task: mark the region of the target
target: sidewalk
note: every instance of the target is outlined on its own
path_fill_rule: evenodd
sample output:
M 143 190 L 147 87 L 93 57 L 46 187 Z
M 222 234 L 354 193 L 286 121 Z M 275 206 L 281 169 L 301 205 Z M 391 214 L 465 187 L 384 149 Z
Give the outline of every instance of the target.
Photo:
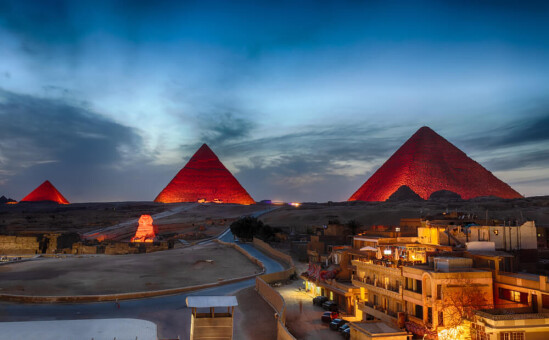
M 312 300 L 313 296 L 299 289 L 302 285 L 302 280 L 300 279 L 275 289 L 283 296 L 286 303 L 287 311 L 286 324 L 291 333 L 299 340 L 341 340 L 343 339 L 339 332 L 331 330 L 328 324 L 321 321 L 321 316 L 324 311 L 321 307 L 313 305 Z M 297 273 L 303 271 L 304 265 L 297 264 Z M 300 303 L 301 302 L 302 309 L 300 312 Z

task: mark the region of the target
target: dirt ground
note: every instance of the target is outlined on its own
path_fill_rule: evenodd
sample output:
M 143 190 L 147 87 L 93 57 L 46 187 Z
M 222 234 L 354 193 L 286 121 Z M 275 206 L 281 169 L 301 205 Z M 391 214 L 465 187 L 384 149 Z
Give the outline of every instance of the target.
M 232 248 L 216 244 L 211 244 L 145 254 L 109 256 L 103 255 L 92 255 L 58 258 L 42 258 L 15 264 L 0 265 L 0 293 L 39 295 L 68 295 L 111 294 L 182 287 L 214 282 L 221 280 L 251 275 L 260 271 L 259 267 L 252 263 L 244 256 Z M 193 274 L 200 270 L 200 275 Z
M 500 219 L 513 218 L 519 220 L 535 220 L 538 226 L 549 226 L 549 196 L 542 196 L 518 199 L 506 200 L 495 198 L 479 198 L 466 201 L 444 202 L 431 201 L 413 202 L 409 201 L 397 202 L 350 202 L 328 203 L 304 203 L 300 207 L 284 206 L 262 216 L 260 220 L 273 227 L 279 227 L 299 233 L 306 233 L 308 229 L 326 224 L 331 220 L 336 220 L 342 223 L 355 220 L 364 226 L 384 225 L 391 226 L 398 226 L 401 218 L 417 218 L 440 213 L 446 211 L 456 211 L 475 214 L 482 217 L 488 215 L 488 219 Z

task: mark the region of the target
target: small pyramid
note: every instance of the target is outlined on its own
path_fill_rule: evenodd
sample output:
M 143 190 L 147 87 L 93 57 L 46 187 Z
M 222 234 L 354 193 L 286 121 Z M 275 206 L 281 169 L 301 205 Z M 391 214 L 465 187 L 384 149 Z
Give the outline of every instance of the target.
M 423 201 L 423 199 L 416 193 L 407 186 L 406 185 L 402 185 L 402 186 L 398 188 L 398 190 L 393 193 L 387 200 L 390 201 Z
M 348 201 L 385 201 L 403 185 L 407 186 L 422 198 L 427 200 L 433 192 L 443 190 L 451 191 L 466 199 L 482 196 L 494 196 L 506 199 L 521 198 L 522 196 L 508 185 L 497 178 L 489 171 L 470 158 L 466 154 L 428 127 L 422 127 L 399 148 L 359 189 L 350 197 Z
M 50 201 L 55 202 L 59 204 L 69 204 L 68 200 L 66 200 L 60 192 L 47 180 L 21 200 L 21 202 L 31 202 L 46 201 Z
M 254 204 L 255 202 L 247 192 L 207 145 L 204 143 L 183 168 L 177 174 L 172 180 L 160 193 L 156 198 L 155 202 L 169 203 L 182 202 L 215 202 L 245 204 Z

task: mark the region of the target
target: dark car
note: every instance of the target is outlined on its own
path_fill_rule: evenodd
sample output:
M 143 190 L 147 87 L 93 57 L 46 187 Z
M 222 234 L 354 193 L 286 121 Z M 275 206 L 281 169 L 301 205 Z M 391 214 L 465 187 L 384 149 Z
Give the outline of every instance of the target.
M 334 319 L 336 319 L 339 315 L 339 313 L 335 312 L 331 312 L 327 311 L 329 312 L 324 312 L 321 317 L 322 322 L 329 323 Z
M 342 332 L 342 334 L 345 340 L 346 338 L 346 340 L 350 339 L 350 329 L 351 331 L 350 327 L 346 329 Z
M 350 328 L 349 324 L 347 323 L 343 324 L 343 325 L 339 327 L 338 331 L 343 334 L 343 333 L 346 329 Z
M 334 301 L 328 300 L 322 304 L 323 309 L 331 311 L 338 311 L 338 306 Z
M 330 324 L 330 329 L 334 330 L 338 330 L 340 326 L 344 325 L 348 321 L 341 319 L 338 318 L 333 320 L 332 321 Z
M 328 297 L 324 296 L 317 296 L 313 298 L 313 305 L 323 306 L 322 305 L 323 303 L 327 301 L 328 301 Z

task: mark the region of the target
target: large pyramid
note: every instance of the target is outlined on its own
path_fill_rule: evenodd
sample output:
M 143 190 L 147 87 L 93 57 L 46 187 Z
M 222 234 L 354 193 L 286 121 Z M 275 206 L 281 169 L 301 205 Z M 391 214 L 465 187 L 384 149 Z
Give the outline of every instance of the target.
M 422 127 L 397 150 L 357 191 L 350 197 L 348 201 L 385 201 L 404 184 L 424 199 L 428 199 L 432 193 L 441 190 L 447 190 L 457 193 L 464 199 L 468 199 L 481 196 L 494 196 L 507 199 L 523 197 L 508 185 L 497 178 L 489 171 L 473 160 L 455 146 L 428 127 Z
M 196 202 L 200 200 L 226 203 L 249 204 L 254 204 L 255 202 L 247 192 L 207 145 L 203 144 L 184 167 L 178 173 L 156 198 L 155 202 L 171 203 L 180 202 Z
M 52 201 L 61 204 L 69 204 L 68 200 L 66 200 L 60 192 L 47 180 L 44 182 L 34 190 L 21 200 L 21 202 L 27 202 L 48 201 Z

